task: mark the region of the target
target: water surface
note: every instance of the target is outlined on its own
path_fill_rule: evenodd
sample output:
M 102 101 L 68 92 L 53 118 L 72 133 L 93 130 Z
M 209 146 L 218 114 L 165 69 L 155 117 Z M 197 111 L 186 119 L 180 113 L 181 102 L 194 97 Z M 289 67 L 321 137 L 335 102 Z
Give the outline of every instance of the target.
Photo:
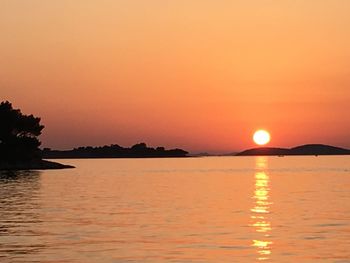
M 350 262 L 350 157 L 344 156 L 310 157 L 217 157 L 172 159 L 118 159 L 60 160 L 78 167 L 76 169 L 43 171 L 1 172 L 0 177 L 0 262 L 259 262 Z

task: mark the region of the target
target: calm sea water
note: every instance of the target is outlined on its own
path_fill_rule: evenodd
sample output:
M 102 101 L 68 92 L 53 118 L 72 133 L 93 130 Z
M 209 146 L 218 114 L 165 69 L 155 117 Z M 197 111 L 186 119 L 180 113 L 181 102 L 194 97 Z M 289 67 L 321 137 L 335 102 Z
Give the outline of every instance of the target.
M 0 176 L 0 262 L 258 262 L 350 262 L 350 157 L 341 156 L 323 157 L 221 157 L 174 159 L 119 159 L 61 160 L 61 162 L 75 165 L 77 169 L 45 171 L 2 172 Z

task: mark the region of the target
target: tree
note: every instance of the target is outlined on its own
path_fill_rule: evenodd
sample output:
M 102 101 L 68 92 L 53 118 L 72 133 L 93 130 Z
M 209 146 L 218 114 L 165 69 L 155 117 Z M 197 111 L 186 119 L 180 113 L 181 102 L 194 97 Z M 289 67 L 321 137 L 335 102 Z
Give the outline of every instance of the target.
M 40 152 L 39 147 L 41 143 L 37 138 L 41 133 L 44 126 L 39 123 L 41 119 L 32 115 L 23 115 L 19 109 L 13 109 L 11 102 L 6 101 L 0 103 L 0 160 L 10 161 L 25 160 L 31 160 L 40 158 Z
M 146 143 L 140 143 L 133 145 L 131 148 L 132 150 L 143 151 L 147 150 L 147 146 Z

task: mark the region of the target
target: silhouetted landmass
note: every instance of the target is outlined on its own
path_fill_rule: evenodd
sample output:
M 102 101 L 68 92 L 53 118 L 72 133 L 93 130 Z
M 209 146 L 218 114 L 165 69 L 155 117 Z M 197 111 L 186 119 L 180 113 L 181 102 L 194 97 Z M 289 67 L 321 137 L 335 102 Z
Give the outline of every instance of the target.
M 215 156 L 215 155 L 205 152 L 202 152 L 198 153 L 191 153 L 187 156 L 192 157 L 204 157 Z
M 297 155 L 345 155 L 350 154 L 350 150 L 342 148 L 327 145 L 317 144 L 311 144 L 307 145 L 299 146 L 293 148 L 290 150 L 292 154 Z
M 260 148 L 255 148 L 246 150 L 242 152 L 235 154 L 238 156 L 242 156 L 259 155 L 288 155 L 290 150 L 285 148 L 281 148 L 265 147 L 258 147 Z
M 145 143 L 140 143 L 135 145 L 130 148 L 124 148 L 116 144 L 110 145 L 111 146 L 93 147 L 89 146 L 76 148 L 69 150 L 62 151 L 45 148 L 42 152 L 43 157 L 49 159 L 74 158 L 150 158 L 173 157 L 187 157 L 188 152 L 184 150 L 180 149 L 173 149 L 167 150 L 163 147 L 152 148 L 147 146 Z
M 296 155 L 350 155 L 350 150 L 342 148 L 327 145 L 319 144 L 308 144 L 306 145 L 298 146 L 290 149 L 284 148 L 261 147 L 247 150 L 241 152 L 236 155 L 239 156 L 254 156 L 261 155 L 268 156 L 275 155 L 273 156 Z
M 44 127 L 40 122 L 41 119 L 32 115 L 25 115 L 18 109 L 13 109 L 12 104 L 7 101 L 0 103 L 0 170 L 36 169 L 52 169 L 71 168 L 71 166 L 67 166 L 56 163 L 41 160 L 41 152 L 39 148 L 40 144 L 38 137 L 41 133 Z
M 0 170 L 42 170 L 57 169 L 74 168 L 74 166 L 61 164 L 56 162 L 49 161 L 43 160 L 32 160 L 30 161 L 18 161 L 4 162 L 0 162 Z

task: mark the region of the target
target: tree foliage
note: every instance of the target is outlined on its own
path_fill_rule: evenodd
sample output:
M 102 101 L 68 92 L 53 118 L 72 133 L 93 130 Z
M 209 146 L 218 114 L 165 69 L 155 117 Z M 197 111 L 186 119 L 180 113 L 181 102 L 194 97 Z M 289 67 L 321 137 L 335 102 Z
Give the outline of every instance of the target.
M 40 122 L 41 119 L 32 115 L 23 115 L 19 109 L 13 109 L 12 104 L 7 101 L 0 103 L 0 160 L 14 161 L 19 160 L 30 160 L 40 158 L 40 152 L 39 147 L 41 143 L 37 138 L 41 133 L 44 127 Z
M 124 148 L 116 144 L 113 144 L 109 146 L 95 147 L 89 146 L 85 147 L 81 147 L 70 150 L 62 151 L 52 150 L 46 147 L 43 151 L 43 156 L 46 158 L 53 158 L 57 159 L 62 158 L 150 158 L 173 157 L 187 157 L 188 152 L 181 149 L 171 149 L 167 150 L 163 147 L 159 147 L 155 148 L 149 147 L 144 143 L 138 143 L 129 148 Z

